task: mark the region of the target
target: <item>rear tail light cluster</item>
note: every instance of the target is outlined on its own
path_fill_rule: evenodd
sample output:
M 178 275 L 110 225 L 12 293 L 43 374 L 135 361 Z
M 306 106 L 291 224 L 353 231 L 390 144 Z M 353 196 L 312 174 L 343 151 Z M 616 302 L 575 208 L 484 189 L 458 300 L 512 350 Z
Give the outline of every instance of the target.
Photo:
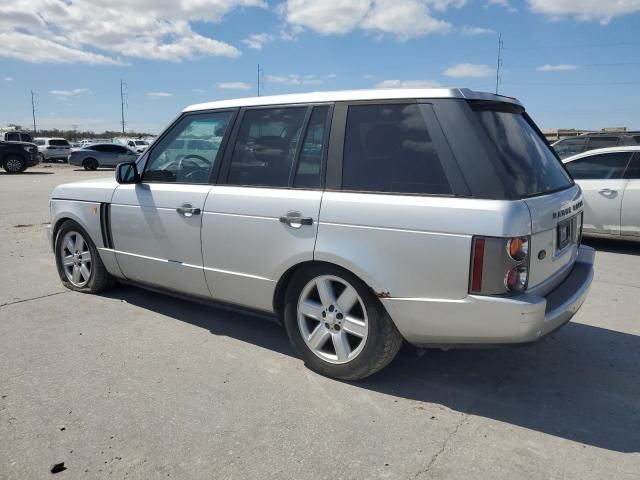
M 510 238 L 492 237 L 473 237 L 470 288 L 470 293 L 485 295 L 495 295 L 521 292 L 525 291 L 528 285 L 529 271 L 529 247 L 530 241 L 529 237 L 514 237 Z

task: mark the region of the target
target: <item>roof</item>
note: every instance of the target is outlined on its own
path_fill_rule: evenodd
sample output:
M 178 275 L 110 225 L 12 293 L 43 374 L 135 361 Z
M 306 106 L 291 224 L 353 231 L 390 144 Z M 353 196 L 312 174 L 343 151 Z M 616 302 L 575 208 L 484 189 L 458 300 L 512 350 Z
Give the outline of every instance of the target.
M 563 159 L 563 164 L 577 159 L 586 157 L 591 156 L 597 154 L 609 153 L 630 152 L 640 152 L 640 145 L 636 146 L 623 146 L 603 148 L 590 150 Z
M 463 88 L 435 88 L 433 89 L 378 89 L 319 92 L 269 96 L 251 97 L 202 103 L 189 106 L 182 111 L 187 112 L 216 109 L 273 105 L 279 105 L 303 103 L 316 103 L 342 101 L 379 100 L 420 98 L 424 99 L 451 98 L 501 101 L 521 105 L 517 99 L 485 92 L 478 92 Z

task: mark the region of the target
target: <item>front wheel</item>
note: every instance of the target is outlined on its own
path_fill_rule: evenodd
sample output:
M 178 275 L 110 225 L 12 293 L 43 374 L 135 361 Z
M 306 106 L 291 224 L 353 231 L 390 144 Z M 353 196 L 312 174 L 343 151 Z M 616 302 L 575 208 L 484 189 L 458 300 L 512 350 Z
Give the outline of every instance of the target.
M 61 226 L 56 235 L 55 246 L 56 263 L 59 275 L 64 286 L 75 291 L 87 293 L 98 293 L 112 288 L 116 282 L 115 278 L 108 272 L 102 262 L 95 245 L 84 229 L 75 222 L 68 220 Z
M 23 172 L 27 167 L 27 163 L 25 159 L 17 155 L 8 155 L 3 162 L 3 167 L 6 172 L 10 174 L 19 173 Z
M 284 320 L 290 340 L 309 368 L 324 375 L 344 380 L 356 380 L 364 378 L 380 370 L 393 360 L 402 344 L 402 338 L 382 304 L 367 285 L 350 272 L 331 265 L 318 265 L 298 271 L 294 276 L 287 291 Z

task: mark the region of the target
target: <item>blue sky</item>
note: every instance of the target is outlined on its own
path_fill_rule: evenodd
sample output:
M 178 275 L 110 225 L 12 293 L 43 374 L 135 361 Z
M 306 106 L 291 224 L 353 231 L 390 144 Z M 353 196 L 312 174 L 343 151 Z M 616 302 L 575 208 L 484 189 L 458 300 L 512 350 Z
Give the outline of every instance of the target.
M 127 126 L 132 129 L 158 132 L 188 104 L 212 100 L 256 95 L 258 62 L 263 68 L 263 94 L 393 86 L 458 86 L 487 91 L 494 91 L 498 31 L 504 40 L 501 93 L 520 98 L 540 127 L 596 128 L 618 126 L 640 129 L 640 8 L 640 0 L 619 0 L 615 3 L 596 0 L 198 0 L 14 0 L 0 6 L 0 127 L 10 123 L 31 125 L 31 89 L 36 93 L 38 126 L 117 130 L 120 118 L 120 79 L 126 80 L 128 93 Z

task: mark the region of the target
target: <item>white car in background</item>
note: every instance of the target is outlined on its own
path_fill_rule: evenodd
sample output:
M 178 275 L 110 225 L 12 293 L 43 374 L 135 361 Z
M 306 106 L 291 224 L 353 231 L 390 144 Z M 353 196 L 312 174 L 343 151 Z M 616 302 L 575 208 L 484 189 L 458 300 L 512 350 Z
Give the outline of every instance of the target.
M 585 204 L 583 230 L 585 235 L 640 241 L 640 145 L 606 148 L 588 151 L 563 160 L 567 169 L 582 189 Z
M 34 139 L 34 141 L 38 147 L 38 154 L 41 162 L 54 161 L 61 161 L 66 162 L 70 153 L 71 145 L 65 138 L 53 138 L 39 137 Z

